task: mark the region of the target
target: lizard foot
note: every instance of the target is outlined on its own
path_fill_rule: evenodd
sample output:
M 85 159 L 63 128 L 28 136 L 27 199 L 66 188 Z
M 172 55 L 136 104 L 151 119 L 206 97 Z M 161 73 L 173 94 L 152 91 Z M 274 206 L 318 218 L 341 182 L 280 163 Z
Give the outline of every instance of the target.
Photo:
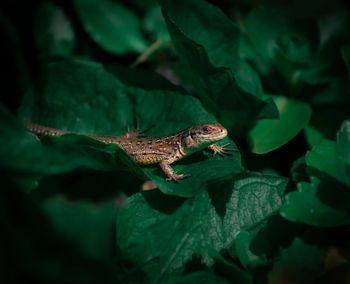
M 171 175 L 165 180 L 169 181 L 173 181 L 178 182 L 178 181 L 186 178 L 192 176 L 189 174 L 173 174 Z
M 223 157 L 226 155 L 230 154 L 230 152 L 239 152 L 239 150 L 237 149 L 228 148 L 227 146 L 231 145 L 228 143 L 223 145 L 222 146 L 214 144 L 210 145 L 208 148 L 213 151 L 213 153 L 214 157 L 217 153 L 218 154 Z

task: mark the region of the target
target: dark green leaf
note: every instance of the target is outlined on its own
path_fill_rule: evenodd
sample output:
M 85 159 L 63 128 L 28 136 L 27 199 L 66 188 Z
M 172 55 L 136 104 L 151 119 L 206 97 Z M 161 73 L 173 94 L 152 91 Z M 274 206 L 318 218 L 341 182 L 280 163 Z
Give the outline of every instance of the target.
M 143 21 L 143 26 L 146 31 L 151 34 L 154 40 L 161 40 L 165 42 L 169 42 L 170 40 L 170 36 L 167 29 L 166 25 L 159 6 L 155 6 L 150 9 L 147 12 Z
M 348 70 L 348 73 L 350 73 L 350 45 L 346 45 L 341 48 L 341 50 L 342 56 Z
M 323 140 L 321 143 L 313 147 L 311 151 L 307 152 L 306 157 L 306 163 L 308 166 L 326 174 L 347 185 L 350 186 L 350 175 L 346 172 L 347 168 L 338 151 L 338 148 L 336 142 L 329 140 Z
M 223 249 L 227 249 L 233 245 L 235 237 L 240 230 L 248 230 L 257 226 L 278 210 L 282 202 L 282 198 L 287 182 L 285 178 L 255 174 L 246 174 L 232 181 L 226 181 L 211 188 L 209 194 L 205 191 L 199 192 L 194 198 L 184 201 L 170 196 L 166 197 L 156 192 L 151 192 L 143 195 L 137 194 L 128 199 L 127 207 L 120 209 L 117 218 L 117 242 L 123 253 L 140 266 L 153 278 L 160 282 L 164 281 L 171 275 L 181 273 L 184 264 L 191 260 L 194 255 L 199 256 L 204 264 L 211 266 L 213 262 L 211 251 L 219 251 Z M 223 214 L 223 220 L 217 213 Z
M 85 29 L 95 41 L 104 49 L 109 52 L 116 54 L 121 54 L 129 52 L 142 52 L 146 47 L 146 43 L 140 31 L 140 24 L 139 20 L 133 12 L 115 1 L 107 0 L 74 0 L 75 7 Z
M 90 62 L 74 61 L 70 62 L 49 64 L 45 69 L 46 79 L 43 88 L 44 95 L 39 103 L 40 109 L 35 110 L 31 119 L 45 125 L 82 134 L 95 134 L 118 135 L 124 134 L 128 128 L 133 128 L 135 117 L 139 122 L 140 130 L 147 129 L 146 136 L 163 136 L 168 135 L 200 123 L 215 122 L 215 118 L 203 109 L 199 101 L 193 97 L 187 96 L 176 87 L 174 91 L 164 90 L 156 86 L 150 91 L 150 83 L 137 85 L 141 87 L 128 86 L 119 81 L 117 77 L 120 72 L 110 73 L 104 66 Z M 189 158 L 180 164 L 175 166 L 175 170 L 180 173 L 191 174 L 191 177 L 178 183 L 165 181 L 166 176 L 159 170 L 158 166 L 144 168 L 143 172 L 150 179 L 165 193 L 183 196 L 192 196 L 201 189 L 205 188 L 207 183 L 239 173 L 243 170 L 239 153 L 224 157 L 210 157 L 212 155 L 199 153 Z M 69 148 L 74 146 L 75 161 L 86 159 L 85 164 L 100 162 L 109 169 L 114 169 L 111 159 L 118 157 L 119 152 L 113 153 L 113 149 L 106 147 L 101 143 L 95 142 L 88 138 L 71 136 L 71 144 L 68 137 L 49 140 L 52 141 L 60 141 Z M 78 145 L 86 145 L 94 148 L 95 152 L 88 152 Z M 141 170 L 133 163 L 126 163 L 138 174 Z M 138 76 L 140 72 L 133 73 L 129 70 L 127 74 L 131 77 Z M 230 142 L 232 148 L 238 148 L 227 138 L 224 142 Z M 129 81 L 124 74 L 123 82 Z M 153 76 L 144 76 L 145 80 Z M 26 113 L 24 106 L 21 110 Z M 104 156 L 106 166 L 102 160 Z M 62 162 L 66 158 L 62 156 Z
M 272 71 L 277 71 L 286 82 L 289 87 L 293 90 L 301 83 L 317 84 L 329 81 L 329 77 L 324 71 L 331 63 L 334 59 L 335 55 L 335 51 L 327 46 L 319 46 L 317 35 L 319 31 L 316 21 L 298 14 L 293 14 L 289 9 L 282 9 L 259 6 L 251 11 L 248 15 L 243 24 L 244 37 L 240 47 L 240 52 L 243 56 L 254 60 L 261 71 L 268 76 L 267 80 L 272 85 L 276 85 L 274 81 L 275 77 Z
M 311 110 L 309 106 L 302 102 L 282 97 L 274 97 L 274 100 L 278 108 L 280 114 L 280 118 L 270 119 L 265 119 L 259 120 L 249 134 L 249 140 L 252 152 L 260 154 L 267 153 L 278 148 L 286 143 L 298 134 L 307 124 L 311 115 Z
M 319 130 L 315 127 L 310 124 L 306 126 L 304 130 L 306 140 L 307 140 L 309 146 L 312 147 L 313 147 L 321 143 L 325 138 L 321 131 Z
M 226 284 L 230 283 L 223 278 L 212 273 L 206 272 L 196 272 L 186 275 L 182 276 L 177 279 L 168 283 L 175 284 L 181 284 L 194 283 L 213 284 L 217 284 L 215 283 L 222 284 Z
M 225 276 L 225 279 L 228 279 L 232 284 L 232 282 L 236 284 L 253 284 L 253 281 L 251 275 L 244 270 L 239 266 L 231 261 L 228 260 L 223 257 L 217 252 L 211 252 L 210 255 L 214 258 L 215 262 L 214 270 L 221 274 L 219 275 Z
M 300 238 L 296 238 L 292 245 L 289 248 L 285 249 L 282 253 L 281 259 L 275 263 L 272 271 L 269 276 L 269 281 L 272 283 L 284 283 L 284 281 L 293 281 L 293 283 L 299 283 L 304 284 L 313 283 L 322 272 L 323 265 L 325 256 L 325 251 L 313 244 L 309 244 Z
M 262 90 L 260 79 L 254 70 L 244 61 L 238 57 L 238 48 L 240 33 L 238 29 L 220 10 L 206 2 L 197 0 L 185 1 L 161 1 L 164 16 L 171 36 L 179 56 L 185 66 L 196 91 L 208 109 L 214 112 L 226 126 L 233 129 L 236 136 L 242 135 L 259 117 L 272 117 L 277 115 L 275 107 L 270 99 L 265 96 Z
M 250 233 L 245 231 L 241 231 L 236 237 L 235 244 L 235 251 L 237 255 L 237 256 L 244 267 L 248 269 L 251 268 L 258 267 L 266 264 L 266 259 L 253 253 L 250 248 L 251 242 L 254 235 L 250 234 Z
M 346 203 L 350 202 L 350 195 L 342 192 L 343 188 L 337 188 L 336 184 L 329 181 L 323 180 L 320 182 L 317 178 L 311 177 L 311 183 L 303 182 L 299 183 L 297 191 L 289 193 L 286 198 L 286 201 L 281 208 L 280 213 L 282 216 L 291 221 L 304 223 L 317 226 L 329 227 L 345 225 L 350 223 L 350 207 Z M 328 198 L 323 198 L 321 197 L 326 194 Z M 344 202 L 343 206 L 340 205 Z
M 71 23 L 69 19 L 62 9 L 58 6 L 50 2 L 42 2 L 38 8 L 37 15 L 36 14 L 35 32 L 37 48 L 39 49 L 40 55 L 50 57 L 57 56 L 64 57 L 72 55 L 76 42 L 75 34 Z
M 290 173 L 290 174 L 292 178 L 295 183 L 302 181 L 308 181 L 309 179 L 309 177 L 307 171 L 307 167 L 305 161 L 305 156 L 303 156 L 294 161 L 294 162 L 291 168 Z
M 337 146 L 338 154 L 340 158 L 343 162 L 344 164 L 345 172 L 344 174 L 350 175 L 350 120 L 346 120 L 342 125 L 338 133 L 337 134 Z
M 65 143 L 66 137 L 52 139 L 50 145 L 42 144 L 39 139 L 32 134 L 25 130 L 24 126 L 2 108 L 0 110 L 0 140 L 4 146 L 0 148 L 1 166 L 11 171 L 15 171 L 21 174 L 37 175 L 37 176 L 67 172 L 78 168 L 85 167 L 102 170 L 123 168 L 125 165 L 117 161 L 111 156 L 109 148 L 105 145 L 89 138 L 72 135 L 69 144 Z M 122 151 L 114 146 L 113 153 L 117 156 L 123 157 L 125 161 L 129 160 Z M 132 164 L 134 162 L 128 161 Z
M 62 198 L 48 199 L 43 204 L 44 211 L 50 219 L 54 229 L 63 237 L 70 240 L 75 246 L 80 248 L 84 253 L 91 258 L 104 260 L 112 257 L 115 252 L 113 251 L 114 223 L 115 214 L 117 209 L 117 202 L 112 200 L 109 202 L 99 204 L 95 204 L 87 202 L 71 202 Z

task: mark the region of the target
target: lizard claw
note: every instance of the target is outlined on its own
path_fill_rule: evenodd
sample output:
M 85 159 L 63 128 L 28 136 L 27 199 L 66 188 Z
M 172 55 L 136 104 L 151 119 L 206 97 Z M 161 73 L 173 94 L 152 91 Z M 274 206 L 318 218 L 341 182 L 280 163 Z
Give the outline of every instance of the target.
M 218 154 L 223 157 L 226 155 L 230 154 L 230 152 L 240 151 L 237 149 L 230 148 L 226 147 L 231 144 L 228 143 L 226 144 L 220 146 L 220 145 L 213 144 L 208 147 L 209 149 L 213 151 L 213 153 L 214 157 L 217 153 Z
M 186 178 L 192 176 L 189 174 L 173 174 L 166 179 L 168 181 L 173 181 L 178 182 L 178 181 Z

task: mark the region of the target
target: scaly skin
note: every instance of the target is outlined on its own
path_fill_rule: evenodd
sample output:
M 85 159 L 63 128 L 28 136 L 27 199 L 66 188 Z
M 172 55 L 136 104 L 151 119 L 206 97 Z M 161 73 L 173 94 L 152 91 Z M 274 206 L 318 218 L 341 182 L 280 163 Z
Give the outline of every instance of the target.
M 133 135 L 128 134 L 121 136 L 87 135 L 90 137 L 105 143 L 117 144 L 121 148 L 140 165 L 159 164 L 161 168 L 168 178 L 166 179 L 177 181 L 189 176 L 184 174 L 176 174 L 172 168 L 171 164 L 193 153 L 207 148 L 211 150 L 216 154 L 224 155 L 233 149 L 227 148 L 228 144 L 221 146 L 214 144 L 227 136 L 227 130 L 219 124 L 202 124 L 191 127 L 175 134 L 163 137 L 153 138 L 155 137 L 143 138 L 137 137 L 133 131 Z M 30 131 L 38 135 L 60 136 L 69 133 L 64 131 L 43 126 L 27 122 L 26 126 Z

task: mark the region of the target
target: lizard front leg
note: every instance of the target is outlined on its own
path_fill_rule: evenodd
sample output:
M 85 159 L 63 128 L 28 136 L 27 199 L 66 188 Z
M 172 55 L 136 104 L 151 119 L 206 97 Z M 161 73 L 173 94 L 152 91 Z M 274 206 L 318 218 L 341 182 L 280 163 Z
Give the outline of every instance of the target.
M 176 174 L 171 166 L 171 162 L 172 163 L 179 159 L 179 157 L 178 155 L 174 155 L 174 157 L 169 158 L 162 161 L 159 164 L 164 173 L 166 174 L 168 182 L 169 181 L 178 181 L 185 178 L 191 176 L 188 174 Z

